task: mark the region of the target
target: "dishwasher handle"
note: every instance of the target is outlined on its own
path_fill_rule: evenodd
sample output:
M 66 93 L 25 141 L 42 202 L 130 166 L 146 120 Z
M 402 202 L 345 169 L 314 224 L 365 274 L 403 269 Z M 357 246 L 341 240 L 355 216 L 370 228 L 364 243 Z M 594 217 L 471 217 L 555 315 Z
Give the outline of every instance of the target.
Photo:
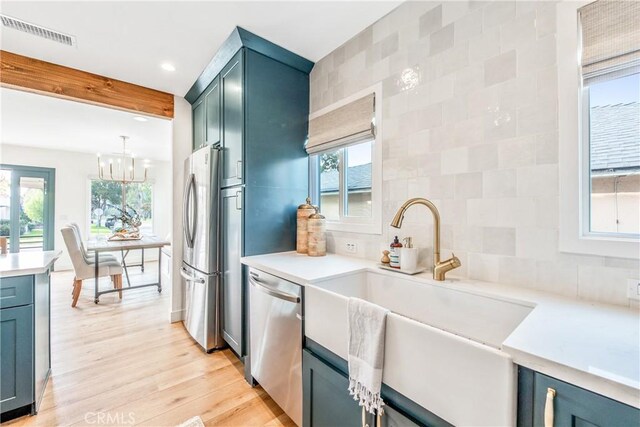
M 249 279 L 250 284 L 255 288 L 269 295 L 279 299 L 298 304 L 301 300 L 299 296 L 280 291 L 272 287 L 261 281 L 256 277 L 250 274 Z

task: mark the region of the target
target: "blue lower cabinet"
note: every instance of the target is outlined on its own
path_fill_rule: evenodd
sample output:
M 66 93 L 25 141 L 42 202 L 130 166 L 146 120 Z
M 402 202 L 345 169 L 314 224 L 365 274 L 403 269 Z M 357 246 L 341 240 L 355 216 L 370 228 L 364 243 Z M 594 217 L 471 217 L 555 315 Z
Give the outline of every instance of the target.
M 33 373 L 34 367 L 33 304 L 0 309 L 0 368 L 0 414 L 32 404 L 34 400 L 34 388 Z
M 393 407 L 388 405 L 384 406 L 384 414 L 380 417 L 380 421 L 378 427 L 416 427 L 422 425 L 413 421 L 402 413 Z
M 409 427 L 420 426 L 449 427 L 450 424 L 386 385 L 382 385 L 382 397 L 385 403 L 383 415 L 377 416 L 363 412 L 362 407 L 349 395 L 348 388 L 349 383 L 347 362 L 335 354 L 306 337 L 303 355 L 303 426 L 308 427 L 347 427 L 351 426 L 372 427 Z
M 42 274 L 0 278 L 0 422 L 28 414 L 35 414 L 42 399 L 50 371 L 50 280 L 48 271 Z
M 640 410 L 595 393 L 520 366 L 519 371 L 518 413 L 518 427 L 545 426 L 545 410 L 553 409 L 553 427 L 573 427 L 640 426 Z M 553 398 L 547 406 L 547 394 L 551 388 Z
M 349 394 L 348 390 L 349 380 L 345 375 L 316 357 L 308 351 L 304 349 L 303 354 L 303 426 L 312 427 L 363 426 L 367 424 L 371 427 L 375 425 L 373 417 L 369 414 L 365 414 L 366 420 L 364 424 L 362 419 L 363 413 L 362 409 L 358 404 Z
M 0 279 L 0 309 L 3 309 L 18 306 L 32 304 L 34 298 L 33 293 L 34 275 L 26 275 L 28 276 L 8 277 L 4 277 Z

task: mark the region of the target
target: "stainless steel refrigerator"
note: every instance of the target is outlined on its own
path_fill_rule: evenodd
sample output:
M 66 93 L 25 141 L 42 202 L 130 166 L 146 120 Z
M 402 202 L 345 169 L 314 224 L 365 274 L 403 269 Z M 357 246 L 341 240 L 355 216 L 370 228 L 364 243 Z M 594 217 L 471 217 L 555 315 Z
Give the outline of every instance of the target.
M 205 146 L 192 154 L 185 162 L 185 182 L 183 206 L 183 259 L 181 274 L 185 288 L 185 317 L 183 322 L 187 330 L 196 341 L 208 352 L 225 346 L 221 330 L 221 289 L 220 266 L 220 185 L 219 151 L 217 147 Z

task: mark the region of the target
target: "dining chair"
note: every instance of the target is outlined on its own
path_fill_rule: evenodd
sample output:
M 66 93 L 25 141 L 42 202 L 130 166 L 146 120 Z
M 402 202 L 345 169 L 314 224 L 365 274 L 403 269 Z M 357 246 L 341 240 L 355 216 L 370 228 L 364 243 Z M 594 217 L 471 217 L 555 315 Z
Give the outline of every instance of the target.
M 84 245 L 79 226 L 76 222 L 71 222 L 67 226 L 73 228 L 75 232 L 80 243 L 81 252 L 86 261 L 90 263 L 95 263 L 95 253 L 86 249 Z M 117 261 L 117 258 L 113 254 L 107 253 L 99 253 L 99 262 L 108 261 Z
M 81 291 L 83 280 L 95 277 L 95 263 L 89 263 L 82 252 L 81 241 L 73 227 L 69 226 L 65 226 L 61 230 L 62 235 L 73 266 L 75 275 L 73 284 L 72 299 L 72 307 L 76 306 Z M 98 263 L 98 277 L 103 277 L 110 276 L 115 289 L 120 289 L 118 298 L 122 299 L 122 267 L 117 260 L 106 260 Z

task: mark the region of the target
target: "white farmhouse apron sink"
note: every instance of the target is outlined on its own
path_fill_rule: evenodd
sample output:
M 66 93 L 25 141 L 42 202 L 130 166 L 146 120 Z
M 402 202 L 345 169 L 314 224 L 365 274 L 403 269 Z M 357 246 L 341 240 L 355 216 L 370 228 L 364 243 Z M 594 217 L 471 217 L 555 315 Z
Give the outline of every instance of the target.
M 305 335 L 346 360 L 348 345 L 348 321 L 347 306 L 349 297 L 358 297 L 391 310 L 386 322 L 385 353 L 383 383 L 454 425 L 515 426 L 517 383 L 516 368 L 509 355 L 500 350 L 502 343 L 532 310 L 533 306 L 517 301 L 509 301 L 450 288 L 451 279 L 444 282 L 411 280 L 392 273 L 367 271 L 308 285 L 305 289 Z

